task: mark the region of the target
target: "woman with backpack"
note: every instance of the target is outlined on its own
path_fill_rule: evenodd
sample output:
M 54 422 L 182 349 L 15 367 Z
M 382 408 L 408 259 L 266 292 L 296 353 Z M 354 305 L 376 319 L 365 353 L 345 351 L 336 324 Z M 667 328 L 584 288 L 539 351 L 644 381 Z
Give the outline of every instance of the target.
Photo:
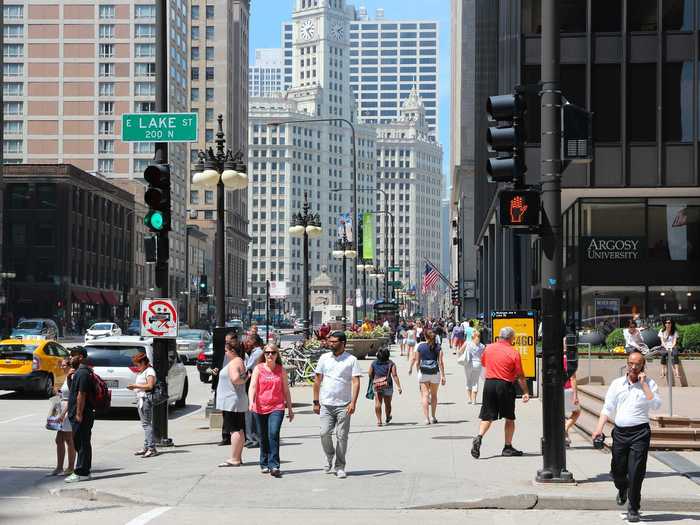
M 132 357 L 132 361 L 137 370 L 136 382 L 127 386 L 128 390 L 135 390 L 138 399 L 137 408 L 139 416 L 144 432 L 144 444 L 143 448 L 135 453 L 135 455 L 147 458 L 157 455 L 157 453 L 152 423 L 153 401 L 153 390 L 156 380 L 156 374 L 148 359 L 147 355 L 143 352 L 139 352 Z
M 409 375 L 411 375 L 414 365 L 418 372 L 418 379 L 420 386 L 423 412 L 425 419 L 427 425 L 439 423 L 436 417 L 436 409 L 438 400 L 437 396 L 438 388 L 446 383 L 443 357 L 440 345 L 436 341 L 435 333 L 431 329 L 426 329 L 423 333 L 426 341 L 420 343 L 414 353 L 414 357 L 409 366 Z M 431 413 L 433 418 L 429 418 L 428 406 Z
M 400 395 L 402 392 L 400 381 L 396 369 L 396 365 L 390 358 L 390 352 L 388 348 L 382 348 L 377 352 L 376 361 L 371 363 L 369 371 L 369 377 L 375 396 L 375 412 L 377 419 L 377 426 L 382 426 L 382 401 L 384 402 L 387 426 L 391 422 L 392 418 L 392 407 L 391 403 L 393 394 L 393 386 L 395 381 Z

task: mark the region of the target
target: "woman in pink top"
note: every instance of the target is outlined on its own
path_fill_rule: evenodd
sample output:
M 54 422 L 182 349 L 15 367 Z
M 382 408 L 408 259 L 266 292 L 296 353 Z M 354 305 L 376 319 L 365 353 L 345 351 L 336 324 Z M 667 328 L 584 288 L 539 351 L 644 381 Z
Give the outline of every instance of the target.
M 260 447 L 260 467 L 263 474 L 269 473 L 275 477 L 281 477 L 279 452 L 280 440 L 280 430 L 284 416 L 285 405 L 287 407 L 289 422 L 294 418 L 287 374 L 283 367 L 278 348 L 274 345 L 267 345 L 259 363 L 253 371 L 249 392 L 250 404 L 250 411 L 254 413 L 261 436 Z

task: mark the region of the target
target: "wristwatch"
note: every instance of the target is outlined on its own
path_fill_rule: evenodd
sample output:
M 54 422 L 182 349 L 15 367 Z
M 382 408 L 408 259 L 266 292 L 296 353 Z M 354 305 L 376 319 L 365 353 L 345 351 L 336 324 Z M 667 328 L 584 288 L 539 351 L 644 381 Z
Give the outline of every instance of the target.
M 316 406 L 314 405 L 318 405 L 320 404 L 319 400 L 313 400 L 313 405 Z

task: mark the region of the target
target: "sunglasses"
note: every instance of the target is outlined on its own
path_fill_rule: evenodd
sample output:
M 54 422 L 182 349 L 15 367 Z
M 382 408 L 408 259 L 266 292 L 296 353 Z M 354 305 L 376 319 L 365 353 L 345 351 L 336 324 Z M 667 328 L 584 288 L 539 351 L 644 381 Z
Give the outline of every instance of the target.
M 266 356 L 273 356 L 277 354 L 277 351 L 265 351 L 264 354 Z
M 671 324 L 671 321 L 666 321 L 665 324 Z

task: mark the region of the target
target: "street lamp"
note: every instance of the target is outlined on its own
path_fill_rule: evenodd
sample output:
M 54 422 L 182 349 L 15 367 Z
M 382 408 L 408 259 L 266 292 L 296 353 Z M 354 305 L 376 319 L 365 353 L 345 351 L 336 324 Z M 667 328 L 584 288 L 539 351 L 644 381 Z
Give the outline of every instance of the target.
M 372 271 L 374 267 L 371 260 L 362 259 L 360 264 L 356 266 L 357 270 L 363 272 L 363 295 L 362 293 L 363 301 L 363 321 L 367 316 L 367 272 Z
M 378 300 L 379 298 L 379 283 L 380 279 L 384 277 L 384 273 L 380 270 L 377 268 L 376 270 L 369 274 L 370 279 L 375 279 L 375 305 Z M 384 300 L 386 303 L 386 297 L 385 295 Z
M 336 241 L 336 249 L 331 253 L 335 258 L 342 259 L 342 311 L 343 329 L 347 329 L 347 275 L 346 262 L 348 258 L 353 259 L 356 257 L 357 253 L 353 248 L 353 244 L 347 238 L 347 233 L 344 223 L 343 226 L 343 233 L 341 238 Z
M 223 116 L 218 114 L 218 129 L 215 140 L 216 148 L 216 153 L 211 146 L 206 150 L 197 152 L 199 159 L 196 165 L 196 171 L 192 178 L 192 186 L 199 188 L 217 187 L 217 212 L 215 258 L 215 275 L 216 327 L 225 328 L 225 257 L 224 226 L 225 188 L 235 190 L 246 189 L 248 184 L 247 169 L 241 150 L 234 154 L 230 149 L 225 148 L 225 136 L 223 130 Z
M 307 192 L 304 192 L 304 197 L 303 212 L 298 212 L 292 215 L 289 233 L 295 236 L 303 236 L 303 267 L 304 275 L 302 299 L 303 311 L 304 332 L 307 339 L 310 337 L 310 321 L 309 284 L 309 256 L 308 239 L 320 236 L 322 232 L 320 216 L 310 211 L 310 206 L 308 202 Z

